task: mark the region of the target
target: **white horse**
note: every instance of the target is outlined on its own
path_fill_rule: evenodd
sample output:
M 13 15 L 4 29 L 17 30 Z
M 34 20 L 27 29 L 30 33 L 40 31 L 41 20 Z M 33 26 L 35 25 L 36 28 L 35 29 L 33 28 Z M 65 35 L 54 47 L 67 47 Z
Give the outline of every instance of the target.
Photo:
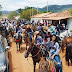
M 59 36 L 61 40 L 65 40 L 64 39 L 71 36 L 71 34 L 70 30 L 66 30 L 66 31 L 62 33 L 61 32 Z

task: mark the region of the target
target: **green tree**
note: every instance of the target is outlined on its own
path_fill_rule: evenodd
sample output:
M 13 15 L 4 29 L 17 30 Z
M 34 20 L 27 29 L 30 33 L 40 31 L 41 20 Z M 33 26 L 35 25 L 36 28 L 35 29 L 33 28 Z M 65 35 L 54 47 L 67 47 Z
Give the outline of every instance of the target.
M 0 17 L 2 14 L 2 10 L 1 12 L 2 6 L 0 4 Z
M 72 16 L 72 9 L 68 10 L 70 11 L 70 15 Z
M 26 6 L 24 10 L 31 9 L 33 8 L 31 7 Z
M 48 11 L 43 11 L 40 13 L 48 13 L 46 12 Z M 47 12 L 51 12 L 52 11 L 50 11 Z
M 15 11 L 8 13 L 8 19 L 13 19 L 17 16 L 20 15 Z
M 25 9 L 27 10 L 24 10 L 22 14 L 22 18 L 29 20 L 31 19 L 30 16 L 30 9 Z M 35 9 L 33 9 L 33 15 L 36 15 L 37 14 L 37 10 Z M 31 11 L 31 17 L 32 15 L 32 9 Z M 39 10 L 38 13 L 40 13 Z
M 18 9 L 18 11 L 21 15 L 24 9 L 20 9 L 22 8 Z

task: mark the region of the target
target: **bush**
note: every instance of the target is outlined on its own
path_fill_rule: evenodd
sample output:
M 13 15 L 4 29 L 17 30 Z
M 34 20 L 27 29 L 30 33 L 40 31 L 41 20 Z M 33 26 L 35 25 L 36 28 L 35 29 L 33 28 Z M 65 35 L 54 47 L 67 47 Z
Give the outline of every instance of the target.
M 22 16 L 21 17 L 25 19 L 30 20 L 31 19 L 30 16 L 30 9 L 26 9 L 22 12 Z M 37 14 L 37 10 L 35 9 L 33 9 L 33 15 L 36 15 Z M 32 15 L 32 8 L 31 10 L 31 17 Z M 38 13 L 40 13 L 39 10 Z
M 8 13 L 8 19 L 13 19 L 17 16 L 20 15 L 15 11 Z

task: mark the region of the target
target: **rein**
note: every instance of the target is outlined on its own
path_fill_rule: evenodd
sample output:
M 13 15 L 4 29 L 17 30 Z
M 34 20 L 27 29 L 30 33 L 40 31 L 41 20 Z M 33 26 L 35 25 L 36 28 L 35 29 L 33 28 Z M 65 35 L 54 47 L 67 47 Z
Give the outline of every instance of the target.
M 33 56 L 29 56 L 29 57 L 33 57 L 32 58 L 37 56 L 41 51 L 41 49 L 40 49 L 37 54 Z

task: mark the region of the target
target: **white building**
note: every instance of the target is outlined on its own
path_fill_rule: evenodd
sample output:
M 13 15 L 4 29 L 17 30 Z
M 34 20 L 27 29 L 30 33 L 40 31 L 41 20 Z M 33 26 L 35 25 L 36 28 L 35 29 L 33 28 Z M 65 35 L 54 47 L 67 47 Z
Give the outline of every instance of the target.
M 33 19 L 37 24 L 38 19 L 40 22 L 41 23 L 43 23 L 43 21 L 47 21 L 47 23 L 56 24 L 54 25 L 59 24 L 63 24 L 63 23 L 69 26 L 71 25 L 72 21 L 71 19 L 72 17 L 70 14 L 69 10 L 65 10 L 65 11 L 58 13 L 50 13 L 52 12 L 46 13 L 38 14 L 31 17 L 31 23 Z

